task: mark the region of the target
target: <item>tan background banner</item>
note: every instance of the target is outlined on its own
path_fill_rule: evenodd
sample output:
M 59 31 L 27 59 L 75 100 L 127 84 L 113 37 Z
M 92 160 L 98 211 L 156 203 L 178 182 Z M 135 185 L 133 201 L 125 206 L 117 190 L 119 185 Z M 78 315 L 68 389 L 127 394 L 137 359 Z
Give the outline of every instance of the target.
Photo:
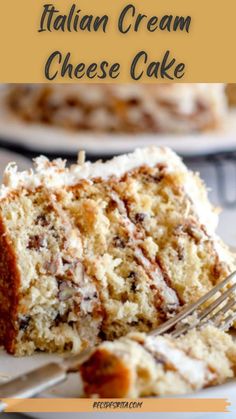
M 7 405 L 5 412 L 18 412 L 22 413 L 33 412 L 108 412 L 229 412 L 228 408 L 230 404 L 226 399 L 189 399 L 175 398 L 171 399 L 165 398 L 147 398 L 143 399 L 111 399 L 107 400 L 103 399 L 28 399 L 24 400 L 10 399 L 1 400 Z
M 129 82 L 133 81 L 148 82 L 236 82 L 236 55 L 233 47 L 236 37 L 236 0 L 219 1 L 213 0 L 135 0 L 131 1 L 91 0 L 70 1 L 58 0 L 48 2 L 49 6 L 45 0 L 12 0 L 1 2 L 0 25 L 1 55 L 0 82 L 92 82 Z M 46 76 L 45 67 L 47 62 L 55 51 L 55 57 L 51 60 Z M 106 15 L 108 19 L 104 17 L 97 31 L 94 31 L 101 17 Z M 181 31 L 181 22 L 177 17 L 183 16 L 183 26 Z M 131 68 L 136 56 L 137 59 L 131 75 Z M 66 15 L 63 32 L 63 18 L 59 15 Z M 122 31 L 128 31 L 124 34 L 118 27 L 119 18 Z M 70 75 L 66 64 L 70 64 Z M 64 64 L 64 77 L 61 76 Z M 78 31 L 73 31 L 76 26 Z

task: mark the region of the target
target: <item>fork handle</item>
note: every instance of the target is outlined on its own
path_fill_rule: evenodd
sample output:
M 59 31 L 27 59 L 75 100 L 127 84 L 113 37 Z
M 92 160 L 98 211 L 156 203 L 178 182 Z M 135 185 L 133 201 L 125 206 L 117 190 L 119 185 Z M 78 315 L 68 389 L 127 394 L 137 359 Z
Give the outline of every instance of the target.
M 65 368 L 61 365 L 56 363 L 49 363 L 37 369 L 25 374 L 6 383 L 1 385 L 0 386 L 0 412 L 5 410 L 6 406 L 1 400 L 9 398 L 9 399 L 20 398 L 30 398 L 64 381 L 67 377 L 67 372 Z

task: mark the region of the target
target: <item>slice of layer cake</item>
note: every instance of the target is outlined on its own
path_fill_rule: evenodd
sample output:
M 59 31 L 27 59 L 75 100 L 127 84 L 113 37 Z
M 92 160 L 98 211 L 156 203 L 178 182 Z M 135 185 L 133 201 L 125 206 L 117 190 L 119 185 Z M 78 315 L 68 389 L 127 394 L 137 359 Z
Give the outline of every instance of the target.
M 128 397 L 159 396 L 190 393 L 213 385 L 220 384 L 236 375 L 236 345 L 231 336 L 211 326 L 207 326 L 203 331 L 192 330 L 187 335 L 174 339 L 168 336 L 151 337 L 144 334 L 131 334 L 113 342 L 104 342 L 96 348 L 90 357 L 81 367 L 81 372 L 85 395 L 90 397 L 94 395 L 97 397 L 112 398 Z
M 146 149 L 138 149 L 133 154 L 117 157 L 105 163 L 81 162 L 66 169 L 63 160 L 49 161 L 43 156 L 35 160 L 35 171 L 19 172 L 13 163 L 5 171 L 4 182 L 0 194 L 0 340 L 9 352 L 19 355 L 30 354 L 36 350 L 47 351 L 70 351 L 77 352 L 102 340 L 112 340 L 133 331 L 147 332 L 173 315 L 180 307 L 197 299 L 222 280 L 234 269 L 233 257 L 215 234 L 217 216 L 207 199 L 206 191 L 198 176 L 189 171 L 175 154 L 168 149 L 151 147 Z
M 44 84 L 35 85 L 30 84 L 12 86 L 7 97 L 7 102 L 11 110 L 21 118 L 28 122 L 36 122 L 83 131 L 112 132 L 188 132 L 216 128 L 220 123 L 226 112 L 226 100 L 223 84 L 189 83 L 191 84 L 162 84 L 150 85 L 146 84 L 124 85 L 113 84 L 99 85 L 92 85 Z

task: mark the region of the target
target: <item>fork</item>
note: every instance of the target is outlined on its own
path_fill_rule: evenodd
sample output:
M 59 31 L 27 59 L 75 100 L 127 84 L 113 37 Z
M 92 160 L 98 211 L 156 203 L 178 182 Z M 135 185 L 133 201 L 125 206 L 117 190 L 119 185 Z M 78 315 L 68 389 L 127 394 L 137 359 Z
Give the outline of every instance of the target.
M 190 305 L 185 307 L 175 316 L 147 335 L 152 336 L 157 336 L 166 333 L 176 338 L 186 333 L 193 328 L 202 328 L 209 323 L 225 331 L 229 329 L 236 319 L 236 294 L 233 292 L 236 291 L 236 270 L 223 281 L 214 287 L 197 301 Z M 89 357 L 92 353 L 94 349 L 89 349 L 76 356 L 66 358 L 60 363 L 52 362 L 1 385 L 0 386 L 0 399 L 5 399 L 9 398 L 13 399 L 30 398 L 66 380 L 68 374 L 78 372 L 80 367 Z M 0 412 L 6 408 L 5 403 L 0 401 Z
M 194 328 L 201 328 L 210 323 L 215 326 L 224 331 L 227 331 L 236 319 L 236 310 L 234 313 L 233 309 L 236 308 L 236 294 L 233 293 L 236 291 L 236 282 L 230 286 L 230 282 L 236 279 L 236 270 L 231 275 L 214 287 L 207 293 L 194 303 L 185 307 L 175 316 L 161 325 L 156 329 L 148 334 L 151 336 L 156 336 L 167 333 L 173 337 L 176 338 Z M 223 292 L 215 299 L 207 305 L 206 304 L 222 290 L 228 285 L 227 289 Z M 184 322 L 194 313 L 194 319 L 189 319 L 191 322 Z M 226 318 L 227 312 L 229 314 Z M 204 305 L 203 309 L 200 308 Z

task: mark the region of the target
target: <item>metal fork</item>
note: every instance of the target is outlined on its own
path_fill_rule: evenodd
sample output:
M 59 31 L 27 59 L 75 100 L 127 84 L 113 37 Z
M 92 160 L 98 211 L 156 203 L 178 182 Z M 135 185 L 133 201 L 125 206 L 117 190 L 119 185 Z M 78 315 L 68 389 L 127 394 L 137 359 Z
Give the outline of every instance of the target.
M 187 332 L 193 328 L 201 328 L 210 323 L 223 330 L 228 330 L 236 319 L 236 295 L 234 291 L 236 291 L 236 271 L 223 281 L 210 290 L 209 292 L 194 303 L 184 308 L 175 316 L 150 333 L 149 336 L 156 336 L 167 333 L 176 338 Z M 4 384 L 0 385 L 0 399 L 30 398 L 66 380 L 69 373 L 78 372 L 80 365 L 89 358 L 94 349 L 92 349 L 75 356 L 66 358 L 60 363 L 51 363 L 25 374 Z M 5 404 L 0 402 L 0 412 L 6 408 Z
M 184 308 L 175 316 L 163 324 L 153 331 L 148 334 L 152 336 L 156 336 L 167 333 L 173 337 L 176 338 L 194 328 L 201 328 L 210 323 L 224 331 L 228 330 L 236 319 L 236 308 L 236 294 L 233 292 L 236 291 L 236 282 L 232 283 L 236 278 L 236 270 L 224 280 L 214 287 L 206 294 L 194 303 Z M 216 299 L 212 299 L 219 293 L 221 294 Z M 194 318 L 190 318 L 194 313 Z M 227 290 L 223 291 L 227 286 Z M 200 309 L 202 305 L 204 308 Z M 226 318 L 227 312 L 229 314 Z M 187 321 L 189 317 L 189 324 Z

